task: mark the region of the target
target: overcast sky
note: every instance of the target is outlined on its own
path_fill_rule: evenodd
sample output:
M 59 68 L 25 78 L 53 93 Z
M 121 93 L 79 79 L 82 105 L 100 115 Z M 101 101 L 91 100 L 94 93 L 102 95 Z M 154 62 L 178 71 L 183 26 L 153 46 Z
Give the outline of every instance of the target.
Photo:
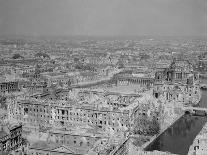
M 45 35 L 93 35 L 104 36 L 131 35 L 177 35 L 182 36 L 189 35 L 187 36 L 207 35 L 207 0 L 0 0 L 0 34 Z

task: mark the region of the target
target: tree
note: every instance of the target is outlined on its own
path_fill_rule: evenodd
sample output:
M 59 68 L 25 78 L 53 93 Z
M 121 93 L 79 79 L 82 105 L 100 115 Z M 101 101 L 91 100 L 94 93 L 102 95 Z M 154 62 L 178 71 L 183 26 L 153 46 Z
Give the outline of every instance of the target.
M 150 124 L 149 129 L 149 133 L 152 135 L 158 134 L 160 129 L 159 123 L 157 119 L 154 117 L 153 118 Z
M 143 135 L 152 136 L 158 133 L 159 133 L 160 128 L 158 120 L 154 117 L 152 119 L 144 115 L 145 116 L 142 116 L 138 118 L 135 119 L 135 121 L 133 129 L 134 134 L 138 134 Z
M 7 109 L 6 98 L 5 96 L 0 96 L 0 108 L 5 109 Z

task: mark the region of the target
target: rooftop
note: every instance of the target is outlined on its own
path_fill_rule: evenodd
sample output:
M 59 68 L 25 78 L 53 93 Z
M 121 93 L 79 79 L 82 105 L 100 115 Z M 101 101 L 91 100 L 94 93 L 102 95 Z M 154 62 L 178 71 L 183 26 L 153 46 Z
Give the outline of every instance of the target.
M 135 92 L 140 89 L 140 86 L 136 85 L 126 85 L 128 86 L 121 85 L 123 86 L 119 86 L 108 88 L 105 90 L 108 92 L 113 93 L 128 94 L 136 94 L 139 95 Z
M 86 154 L 88 151 L 88 149 L 84 148 L 79 148 L 70 146 L 60 145 L 56 143 L 51 142 L 39 141 L 35 143 L 29 148 L 32 149 L 43 150 L 53 152 L 61 153 L 70 154 L 77 155 Z
M 5 131 L 1 130 L 3 131 L 0 131 L 0 139 L 1 139 L 6 136 L 8 135 Z

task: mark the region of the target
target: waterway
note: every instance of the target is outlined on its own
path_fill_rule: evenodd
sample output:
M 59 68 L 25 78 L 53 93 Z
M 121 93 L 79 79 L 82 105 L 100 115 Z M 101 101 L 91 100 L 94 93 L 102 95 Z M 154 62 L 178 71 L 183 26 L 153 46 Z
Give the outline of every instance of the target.
M 149 151 L 157 150 L 165 152 L 169 152 L 180 155 L 187 155 L 190 145 L 192 145 L 193 141 L 198 133 L 199 133 L 204 125 L 207 121 L 207 117 L 195 116 L 188 114 L 186 114 L 183 116 L 178 120 L 154 141 L 144 150 Z M 199 105 L 201 107 L 207 107 L 207 90 L 202 90 L 202 96 Z M 201 82 L 206 83 L 207 83 L 207 80 Z

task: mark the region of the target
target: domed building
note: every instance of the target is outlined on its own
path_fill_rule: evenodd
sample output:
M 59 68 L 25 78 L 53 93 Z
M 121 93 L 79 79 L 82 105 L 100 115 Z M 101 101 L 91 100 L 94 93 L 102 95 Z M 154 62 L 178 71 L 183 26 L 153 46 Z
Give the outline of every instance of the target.
M 195 104 L 200 100 L 201 94 L 200 96 L 199 81 L 199 74 L 195 72 L 194 72 L 192 64 L 189 61 L 185 60 L 174 60 L 170 66 L 170 67 L 156 72 L 155 77 L 154 88 L 153 93 L 156 98 L 158 98 L 162 97 L 164 100 L 169 101 L 173 101 L 187 103 L 192 102 L 194 102 L 190 104 Z M 178 91 L 174 91 L 175 86 L 181 89 Z
M 174 60 L 170 66 L 169 68 L 164 69 L 157 72 L 156 71 L 155 78 L 155 82 L 168 82 L 177 83 L 190 84 L 191 79 L 192 80 L 197 81 L 199 77 L 197 73 L 193 71 L 193 67 L 191 63 L 189 61 L 185 60 Z

